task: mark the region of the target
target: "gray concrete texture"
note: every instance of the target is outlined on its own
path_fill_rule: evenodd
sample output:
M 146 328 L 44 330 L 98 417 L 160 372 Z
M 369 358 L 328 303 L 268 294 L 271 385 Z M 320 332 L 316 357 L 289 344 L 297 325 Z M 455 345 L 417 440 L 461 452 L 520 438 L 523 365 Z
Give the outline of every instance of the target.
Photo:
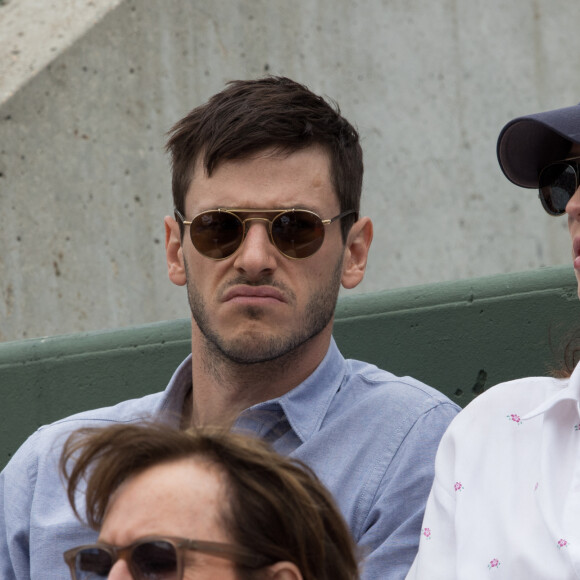
M 557 0 L 234 0 L 160 0 L 88 1 L 0 0 L 0 341 L 122 326 L 188 316 L 186 294 L 167 280 L 162 216 L 171 213 L 170 172 L 164 149 L 165 133 L 174 122 L 222 88 L 227 80 L 285 74 L 338 101 L 345 116 L 359 127 L 365 152 L 364 213 L 374 219 L 375 236 L 366 279 L 356 291 L 363 292 L 530 269 L 571 262 L 565 219 L 548 218 L 534 194 L 510 184 L 499 171 L 494 147 L 502 125 L 516 115 L 573 104 L 580 100 L 580 77 L 575 74 L 574 55 L 580 53 L 580 2 Z

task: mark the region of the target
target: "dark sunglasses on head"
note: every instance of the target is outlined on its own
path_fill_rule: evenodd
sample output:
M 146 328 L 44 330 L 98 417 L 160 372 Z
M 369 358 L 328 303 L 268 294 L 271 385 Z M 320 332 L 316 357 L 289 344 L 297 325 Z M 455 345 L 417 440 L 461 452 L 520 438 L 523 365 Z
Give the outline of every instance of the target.
M 554 216 L 564 215 L 567 203 L 569 202 L 580 184 L 580 158 L 576 158 L 550 164 L 541 171 L 539 177 L 539 196 L 543 206 L 547 213 Z
M 264 558 L 237 546 L 222 543 L 192 540 L 183 538 L 150 536 L 140 539 L 127 546 L 119 547 L 103 543 L 81 546 L 64 552 L 64 558 L 70 569 L 72 580 L 94 580 L 107 578 L 114 564 L 120 559 L 125 559 L 134 580 L 183 580 L 185 553 L 189 551 L 197 551 L 210 554 L 233 561 L 246 567 L 256 569 L 265 565 Z
M 186 225 L 190 226 L 191 241 L 198 252 L 207 257 L 216 260 L 222 260 L 236 252 L 243 242 L 247 231 L 247 223 L 253 221 L 262 221 L 267 223 L 270 240 L 275 247 L 285 256 L 292 259 L 303 259 L 312 256 L 322 245 L 325 233 L 325 227 L 350 214 L 356 214 L 355 210 L 345 211 L 330 219 L 323 220 L 314 212 L 303 209 L 234 209 L 220 208 L 202 212 L 188 222 L 178 210 L 175 211 L 176 218 Z M 253 214 L 243 220 L 243 216 Z

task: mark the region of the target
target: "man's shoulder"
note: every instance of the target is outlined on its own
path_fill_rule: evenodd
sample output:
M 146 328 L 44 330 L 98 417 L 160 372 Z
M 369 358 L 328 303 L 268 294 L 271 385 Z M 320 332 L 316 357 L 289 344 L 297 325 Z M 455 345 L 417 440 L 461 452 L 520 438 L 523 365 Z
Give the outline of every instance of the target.
M 37 463 L 45 460 L 59 452 L 67 437 L 74 431 L 83 428 L 103 426 L 114 423 L 122 423 L 146 420 L 154 417 L 159 412 L 164 393 L 160 392 L 135 399 L 126 400 L 112 406 L 99 408 L 78 413 L 39 427 L 22 445 L 15 454 L 6 469 L 9 469 L 11 465 Z
M 378 403 L 425 412 L 435 407 L 445 406 L 458 412 L 460 408 L 440 391 L 411 376 L 398 376 L 388 371 L 369 363 L 352 359 L 347 359 L 347 371 L 349 387 L 353 390 L 352 394 L 359 400 L 371 399 Z
M 355 426 L 359 429 L 357 437 L 362 437 L 364 433 L 373 433 L 372 438 L 382 443 L 389 441 L 393 444 L 401 442 L 411 431 L 425 429 L 424 437 L 437 440 L 460 410 L 458 406 L 439 391 L 410 376 L 399 376 L 362 361 L 348 359 L 345 377 L 330 406 L 325 420 L 340 429 L 346 424 Z
M 96 426 L 101 423 L 120 422 L 129 422 L 141 419 L 150 414 L 155 414 L 159 409 L 159 405 L 164 395 L 164 391 L 133 399 L 129 399 L 110 406 L 93 409 L 77 413 L 43 426 L 39 428 L 39 432 L 45 432 L 62 429 L 67 430 L 72 426 L 89 426 L 93 424 Z

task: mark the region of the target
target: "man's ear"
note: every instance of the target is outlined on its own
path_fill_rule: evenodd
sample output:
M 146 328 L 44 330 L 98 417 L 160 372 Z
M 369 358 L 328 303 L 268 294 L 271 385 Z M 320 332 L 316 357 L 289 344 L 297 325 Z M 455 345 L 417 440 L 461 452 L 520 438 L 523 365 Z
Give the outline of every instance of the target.
M 169 216 L 164 217 L 165 231 L 165 236 L 166 258 L 167 262 L 169 279 L 176 285 L 181 286 L 186 284 L 185 264 L 184 264 L 182 243 L 180 229 L 179 225 L 175 219 Z
M 266 570 L 266 578 L 269 580 L 302 580 L 303 576 L 298 568 L 294 563 L 287 561 L 281 561 L 268 567 Z
M 367 217 L 362 217 L 351 227 L 346 241 L 341 282 L 344 288 L 349 289 L 353 288 L 361 282 L 364 276 L 367 262 L 369 249 L 373 238 L 373 230 L 372 221 Z

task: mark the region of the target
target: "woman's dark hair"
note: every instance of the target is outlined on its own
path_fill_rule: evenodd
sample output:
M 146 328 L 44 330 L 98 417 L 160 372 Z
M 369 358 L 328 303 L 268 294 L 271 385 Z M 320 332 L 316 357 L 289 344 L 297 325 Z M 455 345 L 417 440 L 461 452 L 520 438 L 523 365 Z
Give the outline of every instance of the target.
M 147 423 L 143 424 L 122 424 L 101 428 L 87 428 L 73 433 L 66 442 L 61 459 L 61 470 L 68 482 L 68 498 L 78 518 L 82 519 L 75 499 L 86 481 L 85 510 L 87 523 L 96 531 L 101 527 L 110 498 L 123 482 L 155 465 L 186 458 L 198 457 L 216 467 L 224 476 L 227 498 L 221 517 L 235 544 L 261 556 L 270 564 L 280 561 L 291 561 L 298 567 L 305 580 L 355 580 L 359 578 L 355 546 L 348 529 L 330 494 L 308 467 L 297 460 L 278 455 L 260 440 L 218 429 L 205 428 L 182 431 L 161 424 Z M 241 578 L 260 578 L 261 572 L 237 567 Z
M 331 178 L 342 212 L 352 210 L 359 212 L 363 175 L 362 151 L 357 131 L 340 113 L 339 107 L 316 95 L 303 85 L 284 77 L 269 76 L 261 79 L 231 81 L 223 91 L 210 98 L 208 102 L 194 109 L 172 127 L 166 147 L 171 155 L 173 175 L 172 185 L 175 208 L 185 215 L 185 199 L 191 183 L 196 164 L 200 158 L 209 177 L 221 161 L 241 159 L 262 150 L 273 148 L 282 153 L 291 153 L 317 144 L 329 153 Z M 356 219 L 356 213 L 341 220 L 343 240 Z
M 559 350 L 561 351 L 561 361 L 559 366 L 551 370 L 551 375 L 557 378 L 569 378 L 578 362 L 580 361 L 580 331 L 578 330 L 568 334 L 564 348 Z

